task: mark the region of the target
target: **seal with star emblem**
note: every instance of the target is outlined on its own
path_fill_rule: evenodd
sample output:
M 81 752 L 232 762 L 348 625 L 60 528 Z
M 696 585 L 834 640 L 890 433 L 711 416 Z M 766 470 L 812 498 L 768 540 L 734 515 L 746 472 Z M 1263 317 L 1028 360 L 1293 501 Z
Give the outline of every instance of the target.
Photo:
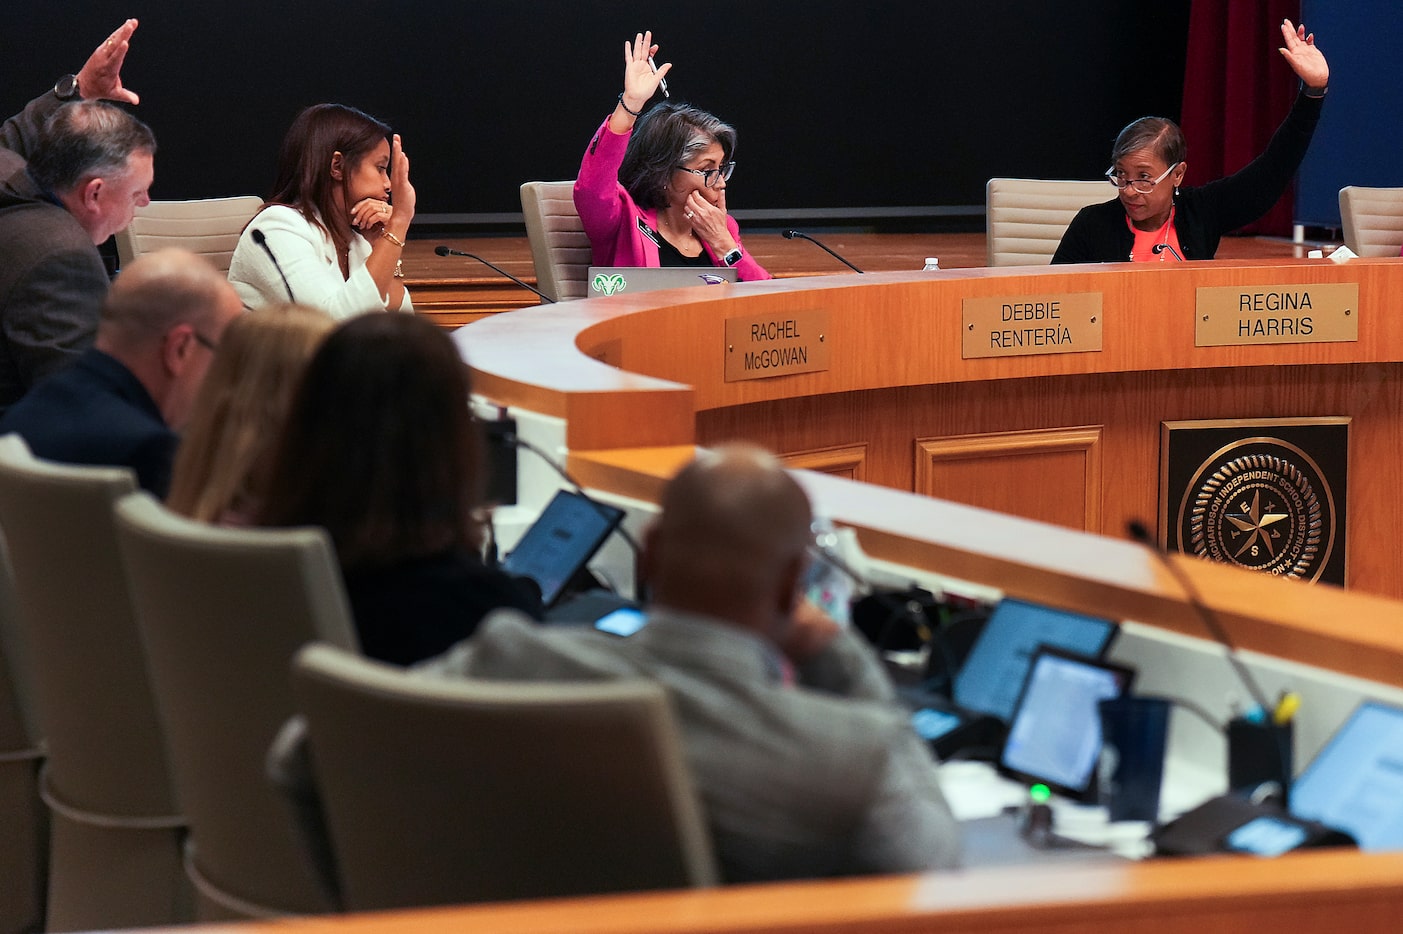
M 1220 562 L 1279 575 L 1313 581 L 1319 579 L 1335 546 L 1335 503 L 1329 483 L 1313 459 L 1297 446 L 1279 438 L 1248 437 L 1223 446 L 1201 464 L 1184 491 L 1177 519 L 1180 549 Z

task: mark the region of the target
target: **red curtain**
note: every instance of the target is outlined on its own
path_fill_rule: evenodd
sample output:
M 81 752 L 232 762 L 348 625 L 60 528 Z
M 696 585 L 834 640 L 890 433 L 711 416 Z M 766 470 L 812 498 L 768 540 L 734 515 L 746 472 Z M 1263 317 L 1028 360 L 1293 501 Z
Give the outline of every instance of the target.
M 1181 123 L 1188 145 L 1186 185 L 1199 185 L 1235 172 L 1260 153 L 1290 108 L 1300 83 L 1277 49 L 1282 45 L 1279 26 L 1284 18 L 1299 23 L 1300 0 L 1193 0 L 1191 7 Z M 1290 188 L 1270 212 L 1243 232 L 1260 235 L 1287 235 L 1291 234 L 1293 193 Z

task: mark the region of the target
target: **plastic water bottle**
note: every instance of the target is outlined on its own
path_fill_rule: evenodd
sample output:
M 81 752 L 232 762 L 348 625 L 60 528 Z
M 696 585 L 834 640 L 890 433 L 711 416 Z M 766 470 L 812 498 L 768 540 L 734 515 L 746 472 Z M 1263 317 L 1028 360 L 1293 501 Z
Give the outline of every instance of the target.
M 830 519 L 820 516 L 813 521 L 814 545 L 808 570 L 804 583 L 805 595 L 831 618 L 843 626 L 851 625 L 851 602 L 854 596 L 854 582 L 841 567 L 841 559 L 838 554 L 838 536 Z
M 938 257 L 927 257 L 922 271 L 939 271 L 939 261 Z

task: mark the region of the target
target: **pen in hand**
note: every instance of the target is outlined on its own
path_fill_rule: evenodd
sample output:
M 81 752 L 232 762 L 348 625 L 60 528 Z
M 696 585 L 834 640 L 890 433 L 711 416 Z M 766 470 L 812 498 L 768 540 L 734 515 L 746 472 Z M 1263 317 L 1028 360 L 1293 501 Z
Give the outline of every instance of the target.
M 665 77 L 659 80 L 659 88 L 665 98 L 670 98 L 668 87 Z M 654 58 L 650 55 L 648 59 L 648 63 L 655 74 L 658 70 Z

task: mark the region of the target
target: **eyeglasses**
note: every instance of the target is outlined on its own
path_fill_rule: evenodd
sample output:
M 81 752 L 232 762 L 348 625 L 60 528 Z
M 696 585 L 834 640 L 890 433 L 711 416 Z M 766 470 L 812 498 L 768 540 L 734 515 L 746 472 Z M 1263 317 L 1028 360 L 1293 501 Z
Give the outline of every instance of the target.
M 1119 190 L 1124 190 L 1127 186 L 1140 193 L 1149 193 L 1175 169 L 1180 163 L 1176 162 L 1168 167 L 1161 175 L 1154 179 L 1129 179 L 1112 167 L 1105 174 L 1108 181 Z
M 214 352 L 218 350 L 219 344 L 213 341 L 192 329 L 191 333 L 196 341 L 198 343 L 209 351 Z
M 713 187 L 717 180 L 728 181 L 731 177 L 736 166 L 735 161 L 727 162 L 716 168 L 703 170 L 677 166 L 677 170 L 701 176 L 705 188 Z

